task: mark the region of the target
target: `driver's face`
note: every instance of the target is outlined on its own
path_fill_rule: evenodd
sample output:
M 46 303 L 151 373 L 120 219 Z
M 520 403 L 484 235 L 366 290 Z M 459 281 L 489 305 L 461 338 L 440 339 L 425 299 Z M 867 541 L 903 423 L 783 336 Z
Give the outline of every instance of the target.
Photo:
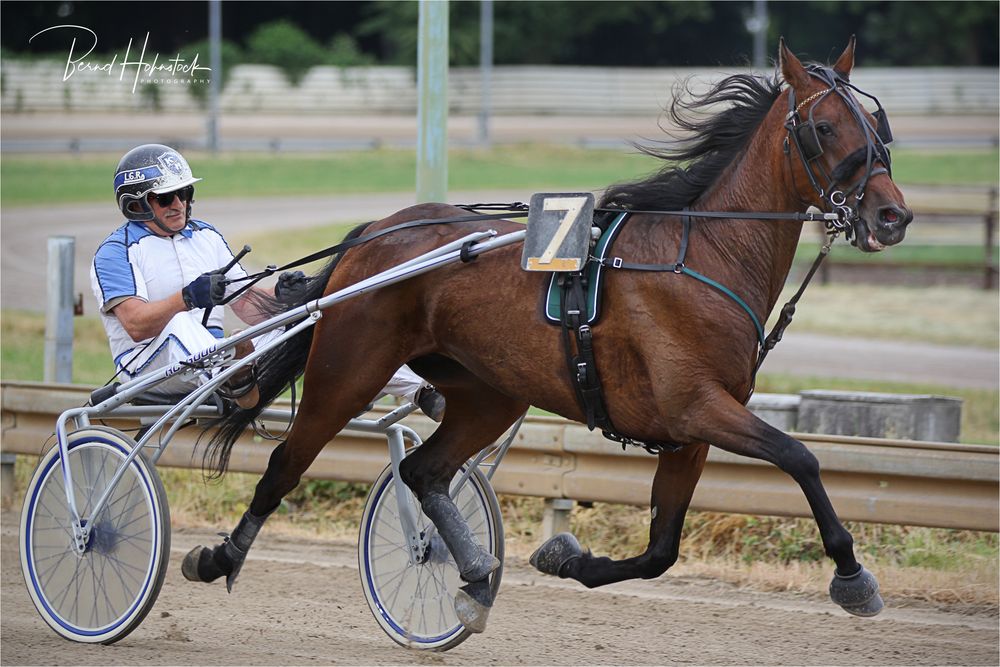
M 174 233 L 183 229 L 186 224 L 186 202 L 179 197 L 177 192 L 174 192 L 169 204 L 163 207 L 159 204 L 157 195 L 151 194 L 147 195 L 147 200 L 157 220 Z M 156 234 L 162 236 L 171 235 L 161 229 L 156 224 L 146 226 Z

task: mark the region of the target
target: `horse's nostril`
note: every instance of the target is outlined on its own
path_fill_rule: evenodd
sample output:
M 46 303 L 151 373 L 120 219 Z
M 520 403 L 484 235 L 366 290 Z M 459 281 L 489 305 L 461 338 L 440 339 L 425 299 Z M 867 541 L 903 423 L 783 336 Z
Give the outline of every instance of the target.
M 907 209 L 903 209 L 892 206 L 883 207 L 879 212 L 879 217 L 882 223 L 889 226 L 904 226 L 908 224 L 912 218 L 912 213 Z

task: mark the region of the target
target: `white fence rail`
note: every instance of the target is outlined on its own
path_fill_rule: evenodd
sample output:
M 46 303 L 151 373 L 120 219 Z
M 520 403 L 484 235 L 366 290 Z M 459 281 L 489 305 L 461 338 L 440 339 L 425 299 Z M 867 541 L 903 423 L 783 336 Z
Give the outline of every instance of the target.
M 493 113 L 531 115 L 650 115 L 670 103 L 675 86 L 687 80 L 693 91 L 700 91 L 733 70 L 698 68 L 614 68 L 555 66 L 497 66 L 492 73 L 490 99 Z M 339 68 L 328 66 L 315 67 L 294 87 L 275 66 L 243 65 L 234 67 L 221 96 L 221 110 L 226 113 L 385 114 L 415 114 L 417 95 L 414 69 L 402 67 Z M 123 74 L 119 65 L 107 72 L 79 71 L 66 78 L 65 63 L 6 60 L 0 66 L 3 78 L 2 107 L 3 112 L 160 110 L 165 111 L 196 111 L 200 108 L 185 78 L 165 77 L 134 86 L 134 67 Z M 1000 110 L 1000 70 L 993 68 L 860 68 L 853 76 L 854 84 L 877 94 L 892 114 L 997 114 Z M 451 68 L 449 79 L 449 101 L 452 113 L 470 115 L 480 112 L 480 76 L 478 68 Z

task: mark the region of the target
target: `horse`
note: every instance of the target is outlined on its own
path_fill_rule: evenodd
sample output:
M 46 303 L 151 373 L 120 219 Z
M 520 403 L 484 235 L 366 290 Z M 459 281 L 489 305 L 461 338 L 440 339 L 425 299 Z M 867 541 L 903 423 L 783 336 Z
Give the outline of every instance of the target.
M 599 207 L 632 212 L 616 238 L 615 252 L 631 262 L 661 263 L 674 258 L 685 243 L 685 265 L 739 294 L 742 302 L 676 271 L 606 271 L 602 317 L 591 329 L 607 412 L 619 434 L 635 441 L 662 443 L 651 491 L 649 543 L 643 554 L 619 560 L 595 556 L 568 533 L 550 538 L 530 559 L 539 571 L 594 587 L 630 579 L 659 577 L 676 562 L 684 518 L 711 446 L 771 463 L 792 477 L 805 495 L 835 570 L 829 595 L 852 615 L 875 616 L 883 606 L 875 577 L 855 559 L 852 536 L 841 523 L 822 484 L 817 458 L 799 441 L 762 421 L 748 410 L 762 340 L 748 312 L 765 322 L 785 283 L 802 228 L 802 218 L 750 219 L 750 212 L 800 211 L 808 207 L 842 212 L 843 230 L 861 252 L 876 252 L 902 241 L 913 215 L 891 177 L 888 122 L 881 105 L 873 116 L 858 101 L 850 77 L 854 64 L 854 37 L 832 65 L 803 64 L 781 39 L 776 72 L 771 76 L 743 73 L 728 76 L 705 94 L 676 100 L 668 112 L 688 135 L 681 145 L 648 150 L 667 161 L 661 170 L 641 180 L 613 185 L 604 194 Z M 448 494 L 450 481 L 463 463 L 503 434 L 531 405 L 582 423 L 588 416 L 567 371 L 560 329 L 543 322 L 543 274 L 520 270 L 518 244 L 481 254 L 474 262 L 450 265 L 334 305 L 315 327 L 263 356 L 256 365 L 262 404 L 227 416 L 210 446 L 220 474 L 236 438 L 268 403 L 304 372 L 302 402 L 288 438 L 276 447 L 236 530 L 218 546 L 192 549 L 181 568 L 189 580 L 209 582 L 224 576 L 230 590 L 261 525 L 292 489 L 326 443 L 363 409 L 404 362 L 429 381 L 446 397 L 445 417 L 435 432 L 401 463 L 400 474 L 447 545 L 465 582 L 454 601 L 459 618 L 471 631 L 482 631 L 494 600 L 487 581 L 500 563 L 476 542 Z M 474 231 L 524 229 L 518 222 L 489 220 L 406 228 L 342 252 L 309 281 L 304 304 Z M 458 217 L 469 212 L 446 204 L 425 202 L 351 231 L 348 239 L 410 221 Z M 681 210 L 718 214 L 682 225 Z

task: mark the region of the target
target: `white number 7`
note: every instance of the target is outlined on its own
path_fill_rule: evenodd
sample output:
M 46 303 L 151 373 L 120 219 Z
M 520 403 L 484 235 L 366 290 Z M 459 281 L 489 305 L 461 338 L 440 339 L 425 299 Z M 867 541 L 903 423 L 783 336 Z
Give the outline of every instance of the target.
M 538 260 L 539 264 L 550 264 L 563 241 L 576 221 L 583 207 L 588 199 L 584 197 L 553 197 L 544 199 L 543 209 L 549 211 L 567 211 L 550 242 Z

